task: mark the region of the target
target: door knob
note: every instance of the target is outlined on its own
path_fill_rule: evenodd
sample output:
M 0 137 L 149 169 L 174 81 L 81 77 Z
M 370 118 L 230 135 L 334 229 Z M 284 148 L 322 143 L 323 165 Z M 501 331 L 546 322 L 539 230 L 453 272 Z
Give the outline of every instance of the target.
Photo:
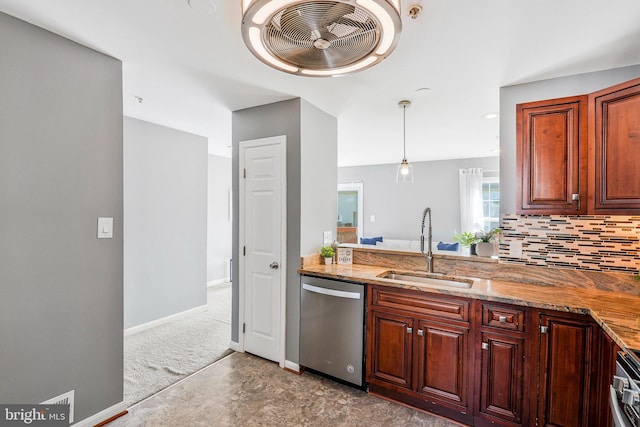
M 273 262 L 269 265 L 269 268 L 276 270 L 280 267 L 279 266 L 278 262 L 275 261 Z

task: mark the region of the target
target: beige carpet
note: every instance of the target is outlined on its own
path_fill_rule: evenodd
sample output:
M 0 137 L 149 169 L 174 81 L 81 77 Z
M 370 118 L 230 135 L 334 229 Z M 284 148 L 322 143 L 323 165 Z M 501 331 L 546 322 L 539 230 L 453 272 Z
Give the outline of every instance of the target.
M 207 288 L 207 311 L 193 314 L 159 326 L 124 337 L 124 400 L 126 405 L 130 406 L 152 395 L 220 359 L 231 352 L 229 345 L 231 333 L 231 283 Z

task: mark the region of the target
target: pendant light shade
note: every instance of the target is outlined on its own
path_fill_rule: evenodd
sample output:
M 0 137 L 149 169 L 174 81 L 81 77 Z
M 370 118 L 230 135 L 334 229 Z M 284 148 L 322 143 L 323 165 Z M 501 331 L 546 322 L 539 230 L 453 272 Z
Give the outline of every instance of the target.
M 396 178 L 396 182 L 413 182 L 414 179 L 413 174 L 413 167 L 408 162 L 406 158 L 406 108 L 411 107 L 411 102 L 407 100 L 401 100 L 398 105 L 403 111 L 403 157 L 401 162 L 397 168 Z

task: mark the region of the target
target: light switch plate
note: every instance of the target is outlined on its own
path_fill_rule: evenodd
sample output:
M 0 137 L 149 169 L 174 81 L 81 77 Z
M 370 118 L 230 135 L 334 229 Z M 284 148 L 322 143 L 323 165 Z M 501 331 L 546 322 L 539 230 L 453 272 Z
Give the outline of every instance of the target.
M 331 245 L 333 241 L 332 232 L 333 231 L 327 231 L 323 232 L 323 244 L 326 245 Z
M 113 238 L 113 218 L 107 217 L 99 217 L 98 220 L 97 239 L 109 239 Z

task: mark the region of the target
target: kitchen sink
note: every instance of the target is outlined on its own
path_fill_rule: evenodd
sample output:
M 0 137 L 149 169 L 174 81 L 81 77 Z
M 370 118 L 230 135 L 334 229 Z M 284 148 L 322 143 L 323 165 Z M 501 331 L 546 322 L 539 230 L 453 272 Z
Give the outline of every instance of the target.
M 429 273 L 428 273 L 393 271 L 387 271 L 377 276 L 377 277 L 396 281 L 409 282 L 421 285 L 440 287 L 471 288 L 474 283 L 472 279 L 462 278 Z

